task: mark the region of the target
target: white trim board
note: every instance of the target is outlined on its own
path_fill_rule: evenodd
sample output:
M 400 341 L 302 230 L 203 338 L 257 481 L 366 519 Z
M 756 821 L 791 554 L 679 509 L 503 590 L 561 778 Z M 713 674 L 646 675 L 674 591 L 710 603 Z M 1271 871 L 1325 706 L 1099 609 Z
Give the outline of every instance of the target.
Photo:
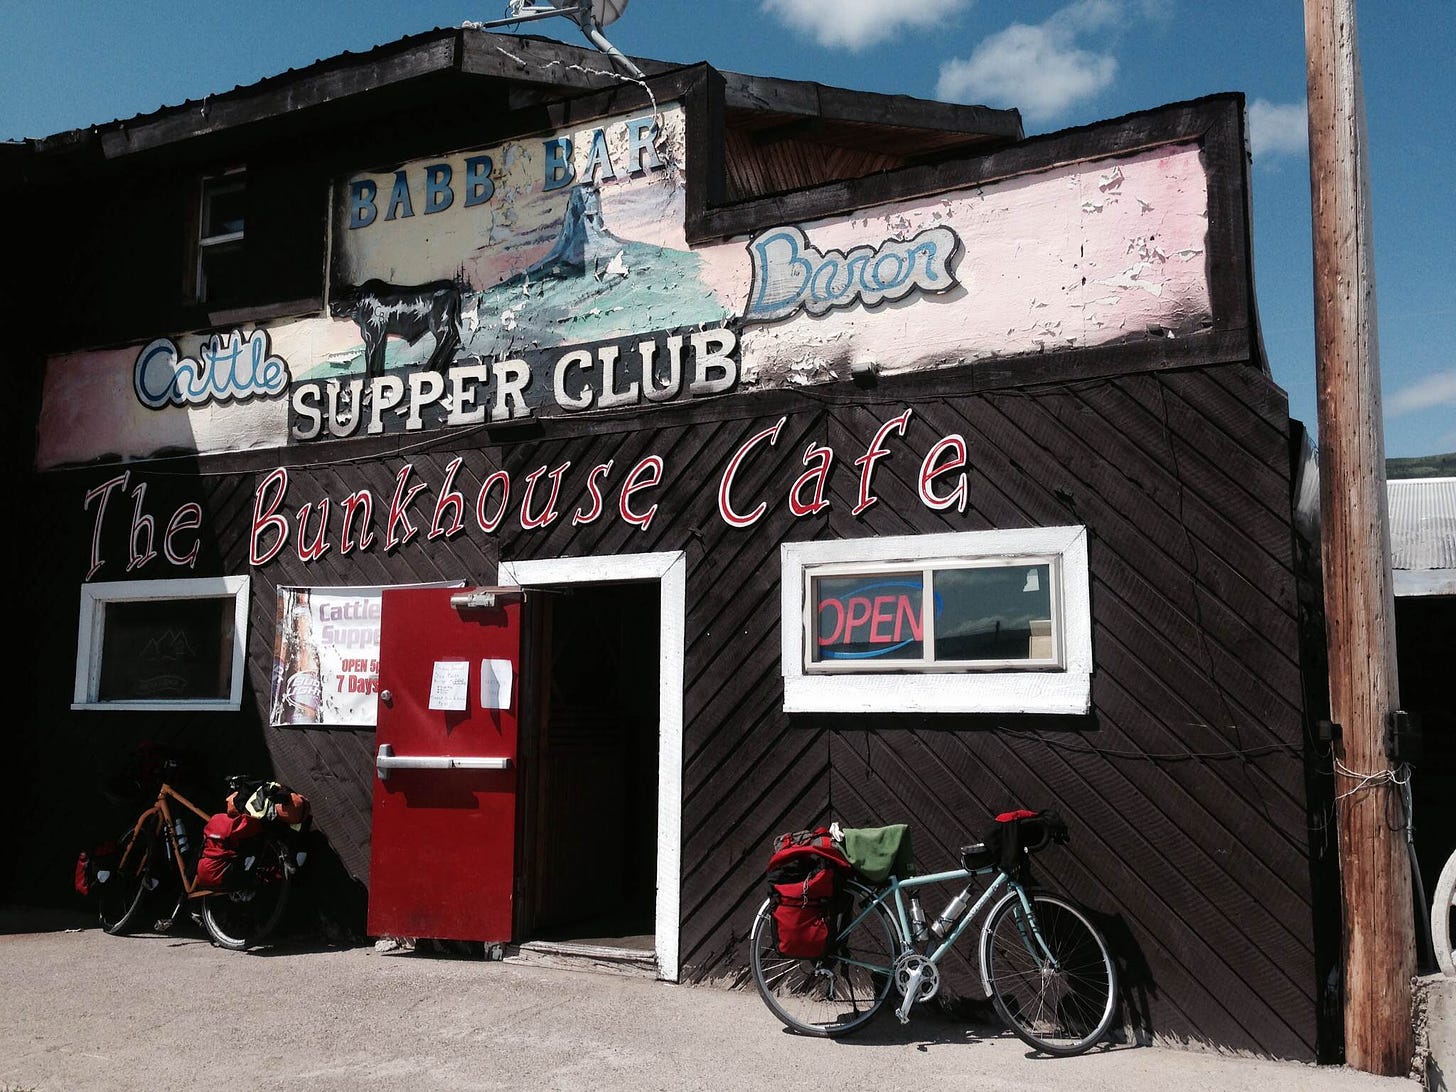
M 660 643 L 657 891 L 655 911 L 655 939 L 659 978 L 675 982 L 679 979 L 682 818 L 683 697 L 685 642 L 685 556 L 680 550 L 671 552 L 500 562 L 497 583 L 525 587 L 627 581 L 657 581 L 660 585 L 659 632 Z

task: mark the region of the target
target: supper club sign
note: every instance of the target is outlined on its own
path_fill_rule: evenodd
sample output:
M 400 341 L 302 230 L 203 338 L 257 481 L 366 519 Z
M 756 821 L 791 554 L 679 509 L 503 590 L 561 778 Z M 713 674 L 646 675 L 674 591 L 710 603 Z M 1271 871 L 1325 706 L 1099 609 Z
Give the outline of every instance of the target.
M 289 549 L 303 562 L 312 562 L 337 549 L 340 557 L 377 548 L 390 550 L 424 535 L 426 541 L 477 533 L 493 534 L 509 522 L 530 533 L 568 518 L 574 526 L 613 518 L 646 531 L 658 515 L 660 498 L 675 473 L 714 482 L 717 516 L 728 526 L 746 530 L 759 522 L 772 505 L 785 504 L 794 519 L 814 516 L 832 507 L 827 484 L 841 453 L 811 440 L 799 457 L 804 469 L 779 497 L 744 484 L 756 464 L 773 457 L 788 420 L 786 416 L 744 438 L 708 480 L 698 464 L 672 465 L 660 454 L 647 454 L 628 467 L 611 460 L 589 467 L 544 463 L 519 477 L 497 469 L 470 492 L 456 485 L 466 455 L 455 456 L 439 482 L 424 481 L 412 462 L 400 467 L 390 497 L 362 488 L 342 496 L 300 498 L 291 490 L 288 468 L 278 467 L 262 477 L 255 488 L 250 531 L 250 564 L 265 565 Z M 194 567 L 207 532 L 204 511 L 191 501 L 170 514 L 147 511 L 145 481 L 134 482 L 128 469 L 86 492 L 83 505 L 93 519 L 88 582 L 107 564 L 105 545 L 124 539 L 129 573 L 159 561 L 183 568 Z M 914 411 L 909 408 L 881 422 L 863 449 L 844 456 L 857 483 L 854 516 L 879 503 L 875 477 L 884 459 L 919 458 L 915 493 L 928 509 L 964 511 L 968 497 L 966 440 L 958 433 L 940 437 L 919 453 L 904 442 Z

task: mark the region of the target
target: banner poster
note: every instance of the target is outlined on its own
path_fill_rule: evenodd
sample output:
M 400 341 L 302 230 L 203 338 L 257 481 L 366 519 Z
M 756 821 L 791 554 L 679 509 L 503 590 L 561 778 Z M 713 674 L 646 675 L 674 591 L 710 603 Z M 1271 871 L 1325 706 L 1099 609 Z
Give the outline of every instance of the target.
M 382 587 L 278 587 L 269 723 L 273 726 L 318 724 L 333 726 L 373 726 L 376 722 Z M 463 582 L 399 585 L 410 587 L 461 587 Z

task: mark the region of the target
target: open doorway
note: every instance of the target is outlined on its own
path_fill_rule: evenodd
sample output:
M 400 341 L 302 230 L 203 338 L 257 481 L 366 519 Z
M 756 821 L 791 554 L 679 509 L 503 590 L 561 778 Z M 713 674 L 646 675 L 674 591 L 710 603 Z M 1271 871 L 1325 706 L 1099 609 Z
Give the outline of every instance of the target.
M 656 804 L 655 951 L 647 955 L 659 979 L 675 982 L 679 976 L 681 883 L 683 702 L 686 608 L 686 560 L 681 550 L 646 553 L 502 561 L 498 571 L 498 584 L 543 590 L 533 597 L 537 601 L 555 593 L 596 585 L 646 584 L 655 588 L 658 599 L 657 625 L 659 656 L 656 668 L 658 714 Z M 518 936 L 527 935 L 518 928 L 530 918 L 528 913 L 517 917 Z M 518 908 L 527 892 L 523 881 L 516 900 Z
M 654 581 L 571 585 L 541 590 L 530 599 L 527 658 L 531 706 L 522 742 L 518 937 L 654 953 L 658 858 L 660 586 Z

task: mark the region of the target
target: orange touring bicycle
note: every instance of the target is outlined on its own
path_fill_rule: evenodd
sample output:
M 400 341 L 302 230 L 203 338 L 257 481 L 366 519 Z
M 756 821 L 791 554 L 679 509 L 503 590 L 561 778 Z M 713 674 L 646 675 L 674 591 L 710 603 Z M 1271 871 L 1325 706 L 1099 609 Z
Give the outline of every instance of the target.
M 204 828 L 215 817 L 183 796 L 166 779 L 177 770 L 176 761 L 167 761 L 156 797 L 116 842 L 114 849 L 94 860 L 91 888 L 96 892 L 100 924 L 106 933 L 116 935 L 142 931 L 144 925 L 165 932 L 188 904 L 197 904 L 196 914 L 214 944 L 234 950 L 250 948 L 274 932 L 283 916 L 293 879 L 306 856 L 301 837 L 307 823 L 307 802 L 266 780 L 237 774 L 226 779 L 229 791 L 237 801 L 262 802 L 260 832 L 238 849 L 226 884 L 211 887 L 198 872 Z M 165 896 L 175 896 L 169 914 L 155 914 Z

